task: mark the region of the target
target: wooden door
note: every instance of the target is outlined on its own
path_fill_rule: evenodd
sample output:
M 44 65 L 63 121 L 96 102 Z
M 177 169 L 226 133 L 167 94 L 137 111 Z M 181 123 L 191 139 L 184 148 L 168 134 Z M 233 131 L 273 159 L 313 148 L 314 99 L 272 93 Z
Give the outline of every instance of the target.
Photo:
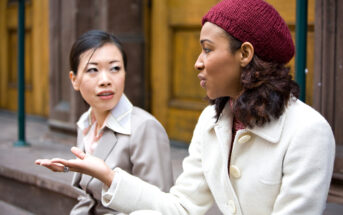
M 323 114 L 330 124 L 334 132 L 336 143 L 336 150 L 334 171 L 328 200 L 342 204 L 343 204 L 343 128 L 343 101 L 341 93 L 343 89 L 343 14 L 339 11 L 343 11 L 343 1 L 339 0 L 316 0 L 316 38 L 315 42 L 316 46 L 315 58 L 314 107 Z
M 201 50 L 199 42 L 199 38 L 201 26 L 201 18 L 211 6 L 218 2 L 218 0 L 187 0 L 153 0 L 152 5 L 152 19 L 151 28 L 152 32 L 151 43 L 152 47 L 151 62 L 152 76 L 151 80 L 152 92 L 152 112 L 162 123 L 165 127 L 171 139 L 189 142 L 195 125 L 202 109 L 206 106 L 207 102 L 203 100 L 206 94 L 204 90 L 200 87 L 196 72 L 194 68 L 194 64 Z
M 218 0 L 152 0 L 151 45 L 151 75 L 152 97 L 152 112 L 162 123 L 165 127 L 171 139 L 189 142 L 191 138 L 194 127 L 203 108 L 207 105 L 207 101 L 204 101 L 205 91 L 199 85 L 199 81 L 197 77 L 197 73 L 194 68 L 194 64 L 201 50 L 199 42 L 199 38 L 201 27 L 201 19 L 212 6 L 219 2 Z M 307 63 L 308 67 L 307 82 L 307 103 L 312 104 L 313 55 L 314 31 L 314 0 L 309 0 L 308 55 Z M 295 11 L 296 0 L 268 0 L 268 2 L 275 6 L 287 23 L 292 33 L 294 42 L 295 22 Z M 289 64 L 294 71 L 294 58 Z
M 27 0 L 25 4 L 25 62 L 25 103 L 26 113 L 45 116 L 48 116 L 48 76 L 49 72 L 48 37 L 48 1 L 42 0 Z M 14 0 L 1 0 L 0 5 L 0 66 L 0 108 L 7 109 L 13 111 L 17 110 L 17 54 L 18 50 L 17 39 L 18 9 L 18 1 Z

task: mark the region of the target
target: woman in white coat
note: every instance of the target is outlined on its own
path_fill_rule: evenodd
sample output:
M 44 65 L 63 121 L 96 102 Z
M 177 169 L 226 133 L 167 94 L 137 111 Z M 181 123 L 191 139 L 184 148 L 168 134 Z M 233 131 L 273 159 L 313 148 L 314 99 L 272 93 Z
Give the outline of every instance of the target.
M 197 123 L 189 149 L 189 156 L 183 161 L 183 171 L 168 194 L 118 168 L 113 171 L 96 158 L 84 154 L 75 147 L 71 151 L 80 159 L 72 160 L 55 159 L 51 162 L 67 166 L 73 171 L 80 171 L 98 178 L 103 182 L 102 202 L 105 206 L 127 213 L 138 210 L 146 209 L 158 211 L 165 215 L 188 214 L 198 215 L 204 214 L 215 201 L 223 214 L 256 215 L 321 215 L 324 210 L 332 173 L 335 150 L 335 143 L 332 131 L 326 120 L 312 108 L 298 100 L 299 89 L 289 73 L 289 69 L 285 65 L 294 56 L 294 46 L 289 29 L 276 10 L 263 0 L 223 0 L 216 5 L 203 17 L 200 38 L 201 52 L 195 64 L 200 81 L 200 85 L 204 88 L 211 103 L 202 113 Z

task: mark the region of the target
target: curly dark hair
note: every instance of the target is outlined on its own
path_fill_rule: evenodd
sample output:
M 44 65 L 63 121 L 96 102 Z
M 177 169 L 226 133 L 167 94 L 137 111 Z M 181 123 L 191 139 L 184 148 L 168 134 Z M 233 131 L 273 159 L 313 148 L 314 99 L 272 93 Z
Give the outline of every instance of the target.
M 247 127 L 252 128 L 256 126 L 262 126 L 273 119 L 278 119 L 283 113 L 290 98 L 298 98 L 299 94 L 299 87 L 290 74 L 290 68 L 282 64 L 275 62 L 268 62 L 261 59 L 255 54 L 249 64 L 243 68 L 241 76 L 242 90 L 240 94 L 233 103 L 233 112 L 236 119 L 242 122 Z M 226 103 L 230 100 L 230 97 L 221 97 L 214 100 L 210 100 L 210 104 L 215 104 L 216 116 L 217 120 L 219 119 L 220 115 L 224 108 Z M 243 43 L 227 33 L 230 43 L 230 51 L 233 53 L 237 51 Z

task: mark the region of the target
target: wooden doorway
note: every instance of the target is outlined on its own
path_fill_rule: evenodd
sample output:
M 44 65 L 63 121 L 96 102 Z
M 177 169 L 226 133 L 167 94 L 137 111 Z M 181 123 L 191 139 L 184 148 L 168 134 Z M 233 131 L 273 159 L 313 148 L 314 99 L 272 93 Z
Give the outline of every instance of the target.
M 218 0 L 209 0 L 205 1 L 193 0 L 153 0 L 152 5 L 152 19 L 151 28 L 152 32 L 151 41 L 151 68 L 152 74 L 151 78 L 152 92 L 152 112 L 162 123 L 165 127 L 170 138 L 183 141 L 189 142 L 191 138 L 193 129 L 202 110 L 208 103 L 204 101 L 205 91 L 199 85 L 199 81 L 196 75 L 197 73 L 194 68 L 194 64 L 200 52 L 199 38 L 201 26 L 201 18 L 211 6 L 218 2 Z
M 26 113 L 44 116 L 47 116 L 49 111 L 48 92 L 49 57 L 48 53 L 48 1 L 44 0 L 27 0 L 25 4 L 25 80 L 25 105 Z M 18 10 L 18 0 L 1 0 L 0 5 L 0 66 L 0 108 L 15 111 L 17 110 L 17 49 L 18 51 L 17 40 Z
M 219 0 L 152 0 L 151 45 L 151 62 L 152 112 L 162 123 L 165 127 L 171 139 L 189 142 L 191 138 L 194 127 L 202 110 L 208 103 L 204 100 L 205 92 L 199 85 L 197 74 L 193 66 L 200 52 L 199 38 L 201 27 L 201 17 Z M 312 103 L 313 80 L 314 44 L 314 0 L 308 0 L 308 31 L 307 62 L 308 74 L 307 72 L 306 102 L 311 105 Z M 293 39 L 295 42 L 296 0 L 266 0 L 275 7 L 286 21 L 293 35 Z M 289 64 L 294 72 L 294 58 Z

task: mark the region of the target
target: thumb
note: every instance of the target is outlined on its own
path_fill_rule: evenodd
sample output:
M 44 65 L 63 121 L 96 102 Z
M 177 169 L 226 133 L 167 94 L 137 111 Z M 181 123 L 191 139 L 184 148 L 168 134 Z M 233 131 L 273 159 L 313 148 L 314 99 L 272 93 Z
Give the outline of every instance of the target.
M 86 155 L 83 151 L 76 147 L 72 147 L 71 150 L 72 153 L 78 158 L 82 160 L 84 159 Z

